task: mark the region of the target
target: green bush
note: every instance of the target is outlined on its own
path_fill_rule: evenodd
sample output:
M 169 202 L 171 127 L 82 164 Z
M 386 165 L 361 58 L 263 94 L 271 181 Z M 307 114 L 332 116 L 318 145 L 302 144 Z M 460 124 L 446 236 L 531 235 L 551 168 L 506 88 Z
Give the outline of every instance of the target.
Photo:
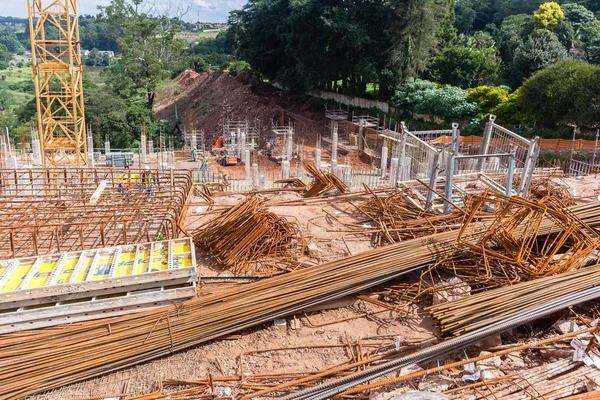
M 478 104 L 481 109 L 486 113 L 490 112 L 490 110 L 504 102 L 508 99 L 508 95 L 507 91 L 502 88 L 498 87 L 490 86 L 480 86 L 469 90 L 467 99 L 471 102 Z
M 519 98 L 521 94 L 521 89 L 519 89 L 508 95 L 504 101 L 490 109 L 490 113 L 497 116 L 497 121 L 499 124 L 512 125 L 519 125 L 528 122 L 526 116 L 523 112 L 519 103 Z
M 416 79 L 407 82 L 399 87 L 392 99 L 392 103 L 400 113 L 405 110 L 413 113 L 433 115 L 445 120 L 454 119 L 460 119 L 473 116 L 480 111 L 479 106 L 473 102 L 469 102 L 467 98 L 468 92 L 460 88 L 450 85 L 446 85 L 438 87 L 434 82 Z
M 600 99 L 597 94 L 600 87 L 600 67 L 583 61 L 571 60 L 564 60 L 537 73 L 524 84 L 520 91 L 519 104 L 522 110 L 537 120 L 545 123 L 562 125 L 575 124 L 581 126 L 595 126 L 600 120 Z

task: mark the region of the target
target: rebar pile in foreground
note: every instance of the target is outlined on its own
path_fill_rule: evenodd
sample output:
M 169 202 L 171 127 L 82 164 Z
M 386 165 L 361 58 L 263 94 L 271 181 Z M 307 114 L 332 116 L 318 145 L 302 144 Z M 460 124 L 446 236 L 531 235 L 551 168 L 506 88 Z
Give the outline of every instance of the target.
M 1 399 L 18 398 L 52 389 L 154 359 L 253 326 L 299 311 L 307 307 L 364 290 L 415 270 L 454 250 L 456 230 L 421 239 L 411 240 L 320 265 L 237 287 L 231 290 L 188 301 L 181 304 L 133 315 L 61 327 L 0 336 L 0 375 Z
M 300 230 L 297 224 L 268 211 L 267 207 L 255 197 L 248 197 L 196 230 L 192 235 L 196 244 L 201 247 L 208 248 L 219 263 L 226 267 L 234 270 L 236 274 L 248 273 L 255 263 L 266 257 L 292 257 L 296 252 L 296 248 L 301 240 L 299 236 Z
M 460 335 L 505 319 L 516 312 L 536 307 L 558 298 L 571 296 L 594 287 L 600 284 L 600 264 L 576 271 L 534 280 L 481 293 L 458 300 L 430 307 L 429 311 L 435 319 L 439 321 L 444 332 L 450 332 L 455 335 Z

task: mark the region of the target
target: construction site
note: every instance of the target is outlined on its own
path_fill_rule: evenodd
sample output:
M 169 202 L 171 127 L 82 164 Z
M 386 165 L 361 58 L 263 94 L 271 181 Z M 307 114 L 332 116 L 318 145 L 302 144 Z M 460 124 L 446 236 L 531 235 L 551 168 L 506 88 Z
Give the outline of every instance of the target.
M 175 399 L 465 399 L 600 399 L 600 185 L 596 143 L 577 145 L 593 152 L 593 162 L 574 161 L 566 170 L 540 162 L 543 148 L 576 146 L 524 137 L 499 124 L 492 114 L 478 136 L 462 136 L 458 122 L 444 130 L 416 130 L 399 121 L 342 104 L 310 105 L 250 76 L 186 70 L 174 80 L 179 89 L 175 96 L 158 98 L 154 110 L 161 120 L 184 114 L 179 147 L 162 132 L 152 135 L 141 125 L 138 152 L 116 150 L 85 121 L 76 0 L 29 1 L 38 122 L 20 145 L 0 134 L 0 399 L 97 399 L 142 400 Z M 43 39 L 49 25 L 62 32 L 60 43 Z

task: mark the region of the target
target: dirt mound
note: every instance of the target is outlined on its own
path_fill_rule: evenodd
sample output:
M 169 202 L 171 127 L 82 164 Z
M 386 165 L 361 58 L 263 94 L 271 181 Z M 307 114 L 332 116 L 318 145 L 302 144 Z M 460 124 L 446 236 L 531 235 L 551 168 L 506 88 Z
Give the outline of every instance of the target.
M 158 118 L 174 121 L 176 112 L 182 122 L 182 129 L 192 121 L 198 129 L 203 129 L 209 137 L 215 138 L 221 135 L 223 122 L 227 119 L 236 120 L 248 120 L 251 124 L 260 125 L 261 137 L 261 144 L 270 137 L 272 120 L 281 125 L 290 121 L 295 124 L 297 137 L 305 140 L 307 144 L 315 141 L 318 134 L 323 132 L 325 121 L 322 107 L 294 97 L 263 82 L 253 75 L 246 73 L 242 73 L 234 77 L 224 73 L 216 72 L 197 73 L 192 70 L 186 70 L 173 81 L 180 89 L 175 96 L 170 92 L 159 93 L 154 111 Z

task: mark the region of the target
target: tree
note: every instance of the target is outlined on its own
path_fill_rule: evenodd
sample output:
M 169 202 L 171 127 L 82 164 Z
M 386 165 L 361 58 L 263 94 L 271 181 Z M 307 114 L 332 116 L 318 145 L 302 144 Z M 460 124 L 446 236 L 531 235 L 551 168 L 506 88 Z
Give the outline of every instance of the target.
M 600 85 L 600 67 L 578 60 L 564 60 L 537 73 L 522 86 L 519 102 L 524 111 L 530 114 L 540 121 L 557 124 L 575 124 L 579 126 L 591 126 L 598 125 L 600 118 L 600 100 L 597 89 Z
M 249 63 L 246 62 L 242 60 L 232 62 L 228 69 L 228 73 L 233 76 L 235 76 L 240 73 L 245 72 L 250 72 L 252 69 Z
M 7 69 L 9 65 L 10 59 L 11 61 L 11 56 L 7 48 L 4 44 L 0 44 L 0 70 Z
M 545 29 L 538 29 L 533 32 L 526 41 L 517 48 L 510 69 L 510 74 L 512 83 L 517 86 L 534 73 L 563 59 L 567 58 L 568 54 L 565 48 L 559 41 L 555 34 Z
M 21 50 L 22 46 L 17 37 L 13 29 L 6 28 L 0 31 L 0 44 L 4 44 L 10 53 L 14 54 Z
M 564 19 L 565 15 L 561 8 L 559 4 L 555 2 L 547 2 L 540 5 L 538 9 L 534 13 L 534 26 L 539 29 L 543 29 L 554 30 L 559 23 Z
M 467 100 L 478 105 L 485 112 L 490 112 L 490 111 L 504 102 L 508 100 L 508 94 L 506 90 L 500 87 L 486 86 L 480 86 L 468 91 L 468 95 Z
M 579 4 L 570 3 L 562 5 L 561 8 L 564 13 L 564 18 L 568 21 L 577 29 L 582 27 L 589 26 L 593 25 L 596 20 L 593 12 L 589 10 L 585 7 Z
M 475 114 L 480 110 L 477 104 L 467 101 L 468 91 L 449 85 L 438 87 L 435 83 L 419 79 L 415 79 L 407 82 L 399 87 L 392 100 L 392 103 L 400 113 L 403 110 L 408 110 L 414 113 L 433 115 L 447 120 L 452 119 L 464 118 Z
M 494 37 L 500 56 L 505 63 L 510 63 L 513 59 L 515 50 L 523 43 L 533 30 L 533 17 L 528 14 L 519 14 L 509 16 L 503 20 L 498 30 L 494 32 Z
M 443 50 L 441 55 L 436 58 L 431 68 L 431 74 L 434 79 L 439 82 L 464 88 L 468 88 L 485 84 L 491 84 L 497 79 L 500 68 L 500 61 L 498 57 L 494 42 L 489 33 L 485 32 L 477 32 L 472 36 L 466 36 L 462 35 L 457 41 L 456 45 Z
M 135 96 L 140 91 L 145 94 L 148 109 L 152 109 L 156 94 L 156 88 L 160 81 L 170 77 L 170 69 L 177 61 L 181 57 L 184 47 L 183 43 L 175 38 L 180 28 L 172 19 L 166 16 L 155 16 L 141 11 L 142 0 L 113 0 L 109 6 L 101 7 L 101 21 L 108 23 L 110 35 L 117 38 L 117 45 L 122 54 L 120 58 L 113 65 L 106 69 L 106 81 L 116 92 L 125 97 Z
M 93 48 L 90 52 L 85 61 L 86 65 L 93 66 L 101 65 L 100 64 L 102 59 L 101 59 L 99 51 L 97 48 Z

